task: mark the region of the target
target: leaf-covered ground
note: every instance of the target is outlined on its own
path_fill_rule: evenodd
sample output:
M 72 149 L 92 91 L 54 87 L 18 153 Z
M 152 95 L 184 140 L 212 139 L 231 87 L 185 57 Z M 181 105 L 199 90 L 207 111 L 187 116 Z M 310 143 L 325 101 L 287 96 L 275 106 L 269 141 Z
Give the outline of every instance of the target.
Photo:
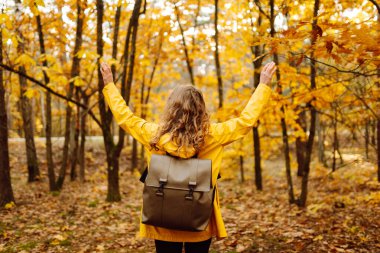
M 283 163 L 279 157 L 264 162 L 264 192 L 258 192 L 250 179 L 241 184 L 238 180 L 220 181 L 219 185 L 221 194 L 222 212 L 229 237 L 223 240 L 212 242 L 212 252 L 380 252 L 380 185 L 376 181 L 375 166 L 356 155 L 346 155 L 345 160 L 350 164 L 333 173 L 329 170 L 317 164 L 313 165 L 310 180 L 308 207 L 303 209 L 288 205 Z M 6 210 L 0 211 L 0 252 L 154 252 L 153 241 L 138 237 L 138 227 L 142 185 L 138 180 L 138 174 L 127 172 L 128 162 L 127 155 L 128 149 L 124 150 L 120 179 L 120 186 L 123 200 L 118 203 L 105 203 L 106 189 L 105 160 L 101 145 L 97 148 L 94 144 L 87 152 L 86 159 L 88 167 L 87 176 L 88 181 L 83 186 L 78 182 L 70 182 L 68 177 L 63 190 L 60 194 L 48 192 L 43 143 L 38 144 L 41 167 L 44 177 L 41 182 L 26 184 L 26 169 L 23 143 L 11 143 L 12 179 L 17 205 Z M 299 189 L 300 180 L 295 178 L 295 185 Z M 61 152 L 55 152 L 57 161 Z M 248 164 L 246 174 L 251 173 Z

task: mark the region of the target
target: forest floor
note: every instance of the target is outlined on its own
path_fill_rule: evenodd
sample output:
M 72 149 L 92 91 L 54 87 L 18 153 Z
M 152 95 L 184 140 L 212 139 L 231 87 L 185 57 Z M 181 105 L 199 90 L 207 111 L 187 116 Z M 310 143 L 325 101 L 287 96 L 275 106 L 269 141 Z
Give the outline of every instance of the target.
M 263 178 L 264 188 L 262 192 L 257 191 L 251 178 L 242 183 L 237 179 L 219 181 L 222 212 L 228 235 L 224 240 L 213 240 L 210 252 L 350 252 L 380 252 L 380 185 L 376 180 L 376 169 L 374 164 L 367 161 L 351 149 L 351 153 L 345 152 L 344 157 L 347 165 L 333 172 L 317 163 L 313 163 L 309 183 L 308 207 L 303 209 L 288 204 L 287 188 L 282 157 L 275 157 L 263 162 Z M 142 252 L 155 252 L 152 240 L 138 238 L 138 232 L 142 185 L 138 180 L 139 174 L 129 172 L 128 148 L 125 149 L 121 161 L 120 186 L 123 201 L 116 203 L 109 203 L 105 201 L 107 186 L 104 152 L 102 146 L 92 145 L 86 154 L 87 172 L 87 181 L 84 185 L 67 177 L 63 190 L 59 193 L 49 193 L 43 142 L 37 142 L 40 163 L 43 179 L 39 182 L 27 184 L 24 144 L 19 142 L 10 143 L 11 169 L 12 181 L 17 205 L 9 205 L 7 210 L 0 211 L 0 252 Z M 299 189 L 300 179 L 293 176 L 295 187 Z M 59 161 L 61 152 L 57 149 L 55 153 L 55 161 Z M 56 167 L 57 171 L 60 163 Z

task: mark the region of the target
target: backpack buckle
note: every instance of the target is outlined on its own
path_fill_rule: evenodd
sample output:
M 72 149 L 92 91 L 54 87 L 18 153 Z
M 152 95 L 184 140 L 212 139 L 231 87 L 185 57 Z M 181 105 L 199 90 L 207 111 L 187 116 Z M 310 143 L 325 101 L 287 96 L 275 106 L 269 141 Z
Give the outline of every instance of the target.
M 185 199 L 188 200 L 193 200 L 193 194 L 196 184 L 196 182 L 192 181 L 190 181 L 189 184 L 189 190 L 188 194 L 185 195 Z
M 158 196 L 163 197 L 164 195 L 164 191 L 163 191 L 165 183 L 166 185 L 167 183 L 167 179 L 161 178 L 159 180 L 159 187 L 156 191 L 156 196 Z

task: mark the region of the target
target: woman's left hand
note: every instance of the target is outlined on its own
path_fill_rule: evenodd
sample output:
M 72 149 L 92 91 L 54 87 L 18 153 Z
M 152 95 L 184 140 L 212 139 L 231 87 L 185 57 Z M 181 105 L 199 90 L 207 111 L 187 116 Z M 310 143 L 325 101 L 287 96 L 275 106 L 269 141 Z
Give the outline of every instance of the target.
M 110 67 L 107 63 L 103 62 L 100 65 L 100 70 L 102 74 L 104 83 L 104 85 L 108 85 L 106 84 L 113 82 L 113 77 L 112 72 Z
M 260 83 L 265 83 L 263 84 L 269 85 L 271 82 L 273 75 L 275 72 L 277 67 L 276 66 L 274 62 L 273 61 L 271 62 L 266 64 L 263 68 L 260 75 Z

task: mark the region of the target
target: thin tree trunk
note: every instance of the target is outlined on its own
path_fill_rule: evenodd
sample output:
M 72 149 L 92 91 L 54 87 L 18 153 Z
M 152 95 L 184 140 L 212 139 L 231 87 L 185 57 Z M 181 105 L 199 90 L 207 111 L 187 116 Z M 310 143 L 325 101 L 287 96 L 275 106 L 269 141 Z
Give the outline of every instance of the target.
M 28 182 L 32 182 L 38 180 L 40 175 L 37 156 L 36 149 L 34 141 L 34 137 L 32 121 L 32 109 L 29 98 L 24 95 L 27 89 L 27 79 L 19 74 L 20 93 L 20 97 L 21 111 L 23 122 L 23 128 L 25 136 L 26 152 L 27 158 L 28 178 Z M 17 29 L 17 33 L 20 39 L 17 48 L 17 52 L 19 56 L 25 52 L 25 39 L 19 27 Z M 21 16 L 19 8 L 21 4 L 21 0 L 15 0 L 16 8 L 16 15 Z M 20 65 L 19 71 L 24 74 L 26 73 L 25 67 Z
M 57 191 L 56 183 L 54 166 L 52 146 L 52 139 L 51 141 L 52 133 L 52 121 L 51 98 L 51 93 L 48 91 L 46 91 L 45 104 L 45 125 L 46 147 L 46 156 L 48 169 L 49 187 L 49 191 Z M 46 55 L 44 40 L 44 36 L 42 28 L 41 19 L 41 15 L 36 16 L 38 35 L 39 33 L 39 39 L 40 49 L 41 55 Z M 48 84 L 50 80 L 45 70 L 43 71 L 45 84 Z M 43 61 L 43 66 L 47 67 L 48 66 L 46 58 Z
M 245 181 L 244 168 L 244 158 L 241 154 L 239 157 L 240 163 L 240 168 L 241 182 L 243 183 Z
M 333 107 L 334 109 L 333 127 L 334 131 L 333 144 L 333 158 L 332 167 L 332 171 L 335 171 L 336 169 L 336 153 L 338 149 L 338 142 L 337 137 L 338 139 L 337 132 L 337 110 L 335 102 Z
M 297 203 L 300 207 L 305 207 L 306 205 L 308 190 L 308 183 L 310 168 L 311 157 L 314 140 L 315 133 L 316 117 L 317 112 L 313 105 L 312 106 L 311 101 L 308 103 L 308 107 L 311 108 L 311 119 L 308 139 L 306 149 L 305 159 L 303 167 L 303 172 L 301 192 L 300 197 Z M 313 47 L 317 39 L 317 17 L 319 9 L 320 4 L 320 0 L 315 0 L 314 4 L 314 8 L 312 28 L 312 35 L 311 44 Z M 313 60 L 311 60 L 310 67 L 310 85 L 312 91 L 316 88 L 316 62 Z M 314 59 L 314 49 L 312 49 L 310 59 Z
M 297 137 L 296 140 L 296 154 L 298 167 L 297 172 L 297 176 L 302 177 L 303 173 L 302 172 L 302 166 L 303 166 L 306 149 L 306 143 L 301 137 Z M 297 119 L 296 120 L 296 121 L 298 124 L 303 130 L 306 134 L 306 113 L 303 109 L 299 114 Z
M 80 108 L 77 104 L 77 113 L 73 116 L 74 121 L 73 123 L 74 129 L 73 144 L 71 156 L 71 166 L 70 177 L 71 181 L 73 181 L 77 178 L 76 165 L 79 164 L 79 148 L 80 122 Z M 80 88 L 76 87 L 75 91 L 75 95 L 76 101 L 80 101 L 80 95 L 79 97 Z
M 289 203 L 291 204 L 295 202 L 291 170 L 290 155 L 289 142 L 288 138 L 287 127 L 285 119 L 285 108 L 284 104 L 281 107 L 281 112 L 283 116 L 281 118 L 281 123 L 283 142 L 284 156 L 285 158 L 286 174 L 288 186 L 288 191 Z M 275 38 L 275 34 L 274 19 L 275 19 L 274 12 L 274 8 L 275 0 L 270 0 L 270 21 L 271 29 L 270 31 L 271 37 Z M 279 94 L 282 94 L 282 86 L 280 80 L 281 80 L 280 71 L 278 67 L 276 70 L 276 78 L 278 82 L 277 90 Z M 273 56 L 275 64 L 279 67 L 279 62 L 277 53 L 274 53 Z
M 377 121 L 375 120 L 371 120 L 371 135 L 370 133 L 371 137 L 371 144 L 375 146 L 376 144 L 376 135 Z
M 73 54 L 73 60 L 71 72 L 71 78 L 74 78 L 80 75 L 80 63 L 81 59 L 77 55 L 82 45 L 83 20 L 84 13 L 82 6 L 86 3 L 79 0 L 77 2 L 77 24 L 75 44 Z M 66 112 L 65 135 L 64 141 L 62 161 L 62 165 L 59 172 L 59 176 L 57 181 L 57 185 L 58 189 L 62 189 L 66 174 L 67 167 L 69 166 L 68 161 L 69 142 L 71 133 L 70 130 L 72 111 L 72 109 L 67 102 Z M 69 90 L 66 96 L 71 99 L 73 95 L 74 87 L 74 81 L 71 81 L 69 85 Z
M 8 141 L 8 135 L 7 114 L 5 102 L 5 90 L 3 76 L 3 70 L 4 69 L 0 68 L 0 208 L 4 207 L 8 203 L 15 201 L 12 187 L 11 183 L 10 168 L 9 158 Z M 2 32 L 2 26 L 0 32 L 0 63 L 4 62 L 3 61 L 3 56 L 2 51 L 3 53 Z
M 112 58 L 116 60 L 117 58 L 118 45 L 119 29 L 120 25 L 121 9 L 121 1 L 119 1 L 116 11 L 115 16 L 115 21 L 113 38 L 112 51 Z M 116 80 L 116 66 L 113 64 L 111 67 L 112 72 L 113 76 L 113 80 Z
M 114 155 L 115 147 L 113 138 L 110 127 L 111 126 L 112 116 L 110 110 L 106 111 L 106 107 L 104 97 L 103 99 L 102 91 L 104 87 L 104 84 L 100 70 L 98 67 L 98 83 L 99 109 L 101 118 L 104 143 L 106 151 L 108 183 L 107 199 L 106 200 L 111 202 L 114 201 L 120 201 L 121 199 L 119 188 L 119 182 L 118 173 L 119 169 L 118 164 L 118 159 L 113 159 Z M 97 18 L 97 53 L 99 56 L 99 58 L 103 57 L 103 46 L 104 46 L 102 37 L 103 35 L 103 29 L 102 29 L 104 10 L 104 4 L 102 0 L 96 0 Z
M 126 94 L 125 101 L 126 99 L 126 104 L 129 105 L 130 95 L 130 90 L 131 92 L 134 70 L 134 65 L 136 49 L 137 34 L 138 30 L 139 21 L 139 17 L 141 13 L 140 10 L 142 4 L 142 0 L 139 0 L 135 2 L 134 10 L 130 21 L 130 23 L 132 28 L 131 45 L 131 53 L 127 63 L 128 63 L 128 77 L 126 81 Z M 137 153 L 137 141 L 133 138 L 132 147 L 131 161 L 132 160 L 131 166 L 132 166 L 131 170 L 133 170 L 138 167 L 137 166 L 138 162 Z M 145 12 L 146 4 L 146 2 L 144 2 L 144 8 L 143 13 Z
M 380 182 L 380 120 L 378 118 L 377 122 L 377 156 L 378 174 L 378 182 Z M 380 24 L 380 5 L 376 2 L 373 0 L 370 1 L 375 4 L 378 11 L 378 15 L 377 19 L 379 24 Z M 380 68 L 377 69 L 377 75 L 379 79 L 380 77 Z M 378 108 L 377 114 L 380 119 L 380 117 L 380 111 L 379 107 Z M 380 81 L 377 81 L 377 85 L 380 89 Z
M 44 130 L 46 127 L 46 111 L 45 113 L 46 108 L 45 104 L 44 95 L 43 91 L 39 91 L 40 99 L 40 105 L 41 111 L 42 125 Z M 40 137 L 46 137 L 46 132 L 42 131 L 41 132 Z
M 145 97 L 144 89 L 142 89 L 141 96 L 141 101 L 140 101 L 142 106 L 141 111 L 141 118 L 145 118 L 147 114 L 147 106 L 149 101 L 151 88 L 152 86 L 154 75 L 156 71 L 159 60 L 161 53 L 163 41 L 163 32 L 161 29 L 159 36 L 159 41 L 157 53 L 154 62 L 151 74 L 150 75 L 147 92 L 146 96 Z M 145 158 L 144 160 L 145 154 L 145 150 L 142 144 L 141 149 L 140 157 L 141 162 L 140 167 L 140 171 L 143 171 L 145 167 Z M 145 79 L 144 77 L 144 82 L 142 83 L 145 83 Z
M 370 135 L 370 130 L 369 132 L 370 125 L 370 121 L 368 120 L 366 120 L 365 125 L 365 137 L 364 135 L 365 141 L 365 155 L 367 160 L 369 157 L 369 151 Z
M 84 113 L 84 111 L 82 108 L 81 112 L 82 114 L 80 118 L 80 131 L 81 139 L 80 137 L 81 143 L 80 141 L 79 156 L 79 160 L 80 170 L 79 172 L 80 182 L 83 183 L 85 182 L 85 151 L 86 131 L 86 127 L 87 113 Z M 89 97 L 85 96 L 83 96 L 83 100 L 84 104 L 88 107 L 89 103 Z
M 180 16 L 178 7 L 175 4 L 174 6 L 178 24 L 180 29 L 182 40 L 183 48 L 184 46 L 185 58 L 187 67 L 190 77 L 191 82 L 195 87 L 195 83 L 193 71 L 192 62 L 189 56 L 186 40 L 185 39 L 184 30 L 181 24 L 180 20 Z
M 377 120 L 377 156 L 378 162 L 377 160 L 378 170 L 378 180 L 380 183 L 380 120 Z M 379 75 L 380 77 L 380 72 Z
M 215 42 L 215 53 L 214 57 L 215 59 L 215 64 L 217 76 L 218 86 L 219 103 L 218 107 L 221 108 L 223 107 L 223 86 L 221 70 L 220 62 L 219 49 L 219 41 L 218 22 L 218 13 L 219 9 L 218 8 L 218 4 L 219 0 L 215 0 L 214 3 L 214 7 L 215 11 L 214 15 L 215 15 L 214 19 L 214 23 L 215 35 L 214 34 Z
M 259 120 L 257 124 L 253 129 L 253 137 L 254 159 L 255 182 L 256 190 L 263 190 L 262 176 L 261 159 L 260 137 L 259 130 Z M 254 88 L 258 87 L 260 80 L 260 70 L 262 63 L 263 58 L 259 58 L 253 62 L 253 80 Z M 260 56 L 264 51 L 259 44 L 251 48 L 252 54 L 256 57 Z M 257 21 L 257 27 L 261 27 L 262 16 L 260 12 Z M 253 29 L 254 25 L 251 17 L 250 19 L 251 25 L 252 31 Z
M 135 171 L 133 170 L 137 169 L 138 163 L 138 144 L 136 140 L 136 139 L 133 138 L 132 147 L 132 154 L 131 167 L 131 171 Z
M 102 129 L 106 151 L 107 159 L 108 184 L 107 201 L 113 202 L 114 201 L 120 201 L 121 199 L 119 187 L 119 161 L 118 161 L 123 146 L 125 134 L 123 130 L 119 130 L 119 140 L 116 147 L 114 144 L 113 137 L 111 134 L 110 128 L 112 119 L 112 114 L 109 110 L 106 111 L 105 101 L 102 97 L 102 90 L 104 86 L 100 69 L 98 69 L 98 83 L 99 103 L 99 107 L 102 123 Z M 121 93 L 126 102 L 127 106 L 129 103 L 130 91 L 133 78 L 133 73 L 136 45 L 137 32 L 138 24 L 138 20 L 142 3 L 142 0 L 137 0 L 135 2 L 133 11 L 127 31 L 124 54 L 124 63 L 122 77 Z M 102 26 L 104 10 L 104 5 L 102 0 L 96 0 L 97 12 L 97 53 L 101 58 L 103 55 Z M 131 54 L 129 57 L 129 45 L 131 41 Z M 146 1 L 144 7 L 144 12 L 146 7 Z M 127 73 L 128 62 L 129 64 L 128 72 Z
M 317 114 L 316 122 L 316 126 L 318 138 L 318 156 L 319 162 L 327 166 L 326 164 L 325 153 L 324 155 L 325 150 L 324 139 L 325 141 L 324 125 L 320 119 L 320 116 L 321 115 Z M 300 167 L 302 170 L 302 168 L 300 165 L 303 163 L 299 164 L 299 169 Z M 302 174 L 298 175 L 301 176 L 302 176 Z

